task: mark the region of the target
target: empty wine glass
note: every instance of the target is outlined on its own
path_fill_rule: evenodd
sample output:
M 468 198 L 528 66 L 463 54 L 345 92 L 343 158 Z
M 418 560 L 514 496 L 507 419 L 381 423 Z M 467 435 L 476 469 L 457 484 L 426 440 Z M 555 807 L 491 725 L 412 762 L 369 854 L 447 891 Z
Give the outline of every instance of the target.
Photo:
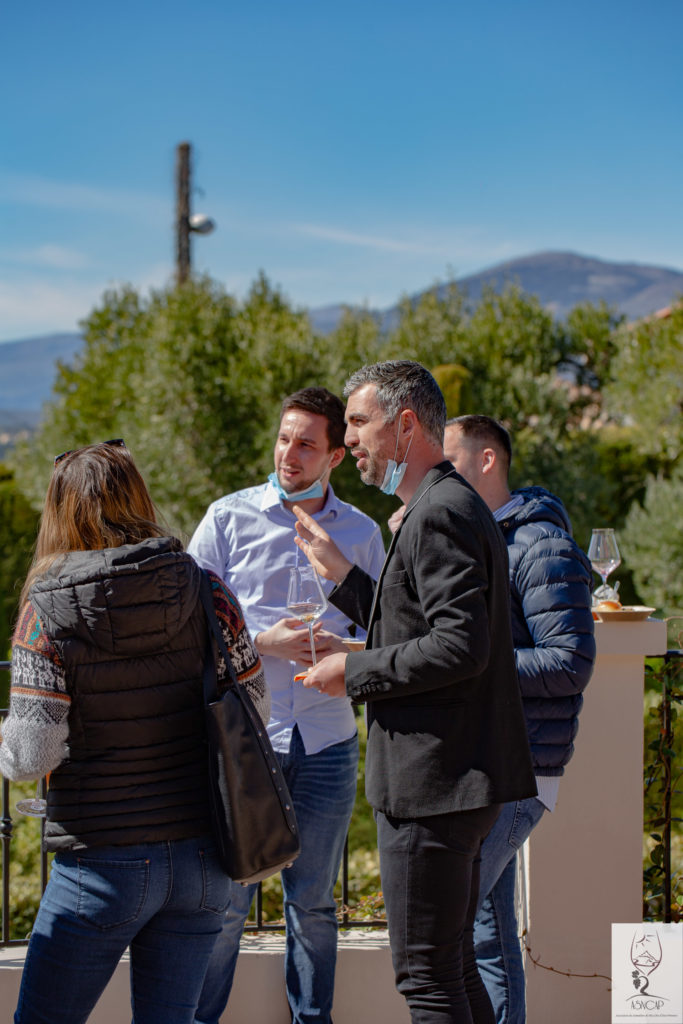
M 26 798 L 18 801 L 15 806 L 17 811 L 24 815 L 35 817 L 44 817 L 46 814 L 47 802 L 43 795 L 43 781 L 39 780 L 37 784 L 36 793 L 33 797 Z
M 588 551 L 588 556 L 594 570 L 602 579 L 602 585 L 595 593 L 595 598 L 610 599 L 617 594 L 607 583 L 607 578 L 621 563 L 621 557 L 613 528 L 593 528 Z
M 293 616 L 306 624 L 308 628 L 311 648 L 312 661 L 315 666 L 317 662 L 313 632 L 313 625 L 321 617 L 327 606 L 327 600 L 321 586 L 316 570 L 310 565 L 302 565 L 291 569 L 290 572 L 287 607 Z

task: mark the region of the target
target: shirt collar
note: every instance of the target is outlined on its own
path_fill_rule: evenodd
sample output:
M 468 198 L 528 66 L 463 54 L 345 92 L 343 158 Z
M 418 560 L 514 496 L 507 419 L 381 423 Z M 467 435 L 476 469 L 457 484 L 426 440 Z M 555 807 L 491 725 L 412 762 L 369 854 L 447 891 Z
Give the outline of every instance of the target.
M 507 517 L 514 509 L 524 504 L 524 498 L 520 495 L 515 495 L 506 503 L 493 511 L 493 516 L 496 521 L 501 521 Z

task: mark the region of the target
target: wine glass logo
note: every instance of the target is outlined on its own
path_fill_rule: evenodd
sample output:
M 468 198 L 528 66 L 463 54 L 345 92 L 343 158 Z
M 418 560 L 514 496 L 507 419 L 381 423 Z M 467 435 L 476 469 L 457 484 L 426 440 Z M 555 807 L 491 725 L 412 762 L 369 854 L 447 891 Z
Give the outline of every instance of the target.
M 639 995 L 653 995 L 649 990 L 649 982 L 650 976 L 662 962 L 662 949 L 660 939 L 656 930 L 649 931 L 645 928 L 634 933 L 631 946 L 631 961 L 635 969 L 632 974 L 633 985 Z

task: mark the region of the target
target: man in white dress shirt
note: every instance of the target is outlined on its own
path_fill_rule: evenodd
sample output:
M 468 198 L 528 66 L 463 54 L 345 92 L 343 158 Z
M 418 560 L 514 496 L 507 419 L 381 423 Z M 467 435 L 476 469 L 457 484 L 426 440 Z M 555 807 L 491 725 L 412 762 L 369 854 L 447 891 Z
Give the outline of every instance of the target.
M 263 664 L 273 703 L 268 732 L 290 788 L 301 836 L 301 854 L 294 864 L 282 872 L 286 928 L 285 982 L 293 1024 L 330 1024 L 333 997 L 337 936 L 336 907 L 333 894 L 356 791 L 358 740 L 354 714 L 348 700 L 336 700 L 304 687 L 292 678 L 300 668 L 312 664 L 308 630 L 286 613 L 289 570 L 304 560 L 295 544 L 293 504 L 301 506 L 321 524 L 348 558 L 377 579 L 384 559 L 384 548 L 378 524 L 354 507 L 337 499 L 329 483 L 330 473 L 344 458 L 344 404 L 324 388 L 311 386 L 285 398 L 274 453 L 275 470 L 266 483 L 230 494 L 212 503 L 187 548 L 199 564 L 216 572 L 238 597 Z M 231 905 L 212 956 L 196 1016 L 196 1024 L 217 1024 L 230 994 L 242 931 L 256 887 L 234 885 Z M 350 621 L 331 604 L 314 628 L 317 658 L 344 649 L 339 637 L 348 636 Z

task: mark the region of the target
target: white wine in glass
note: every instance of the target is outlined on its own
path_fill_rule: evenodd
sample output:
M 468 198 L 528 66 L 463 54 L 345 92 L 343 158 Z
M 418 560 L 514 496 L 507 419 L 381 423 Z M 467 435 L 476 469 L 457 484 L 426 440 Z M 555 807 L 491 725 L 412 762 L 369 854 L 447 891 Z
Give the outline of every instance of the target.
M 321 586 L 316 570 L 311 565 L 301 565 L 290 570 L 287 607 L 292 616 L 305 623 L 308 627 L 313 665 L 317 664 L 313 631 L 313 624 L 321 617 L 327 606 L 327 600 Z
M 606 597 L 613 591 L 607 584 L 607 578 L 621 563 L 621 557 L 613 528 L 593 528 L 588 551 L 588 557 L 594 570 L 602 579 L 602 586 L 596 594 Z

